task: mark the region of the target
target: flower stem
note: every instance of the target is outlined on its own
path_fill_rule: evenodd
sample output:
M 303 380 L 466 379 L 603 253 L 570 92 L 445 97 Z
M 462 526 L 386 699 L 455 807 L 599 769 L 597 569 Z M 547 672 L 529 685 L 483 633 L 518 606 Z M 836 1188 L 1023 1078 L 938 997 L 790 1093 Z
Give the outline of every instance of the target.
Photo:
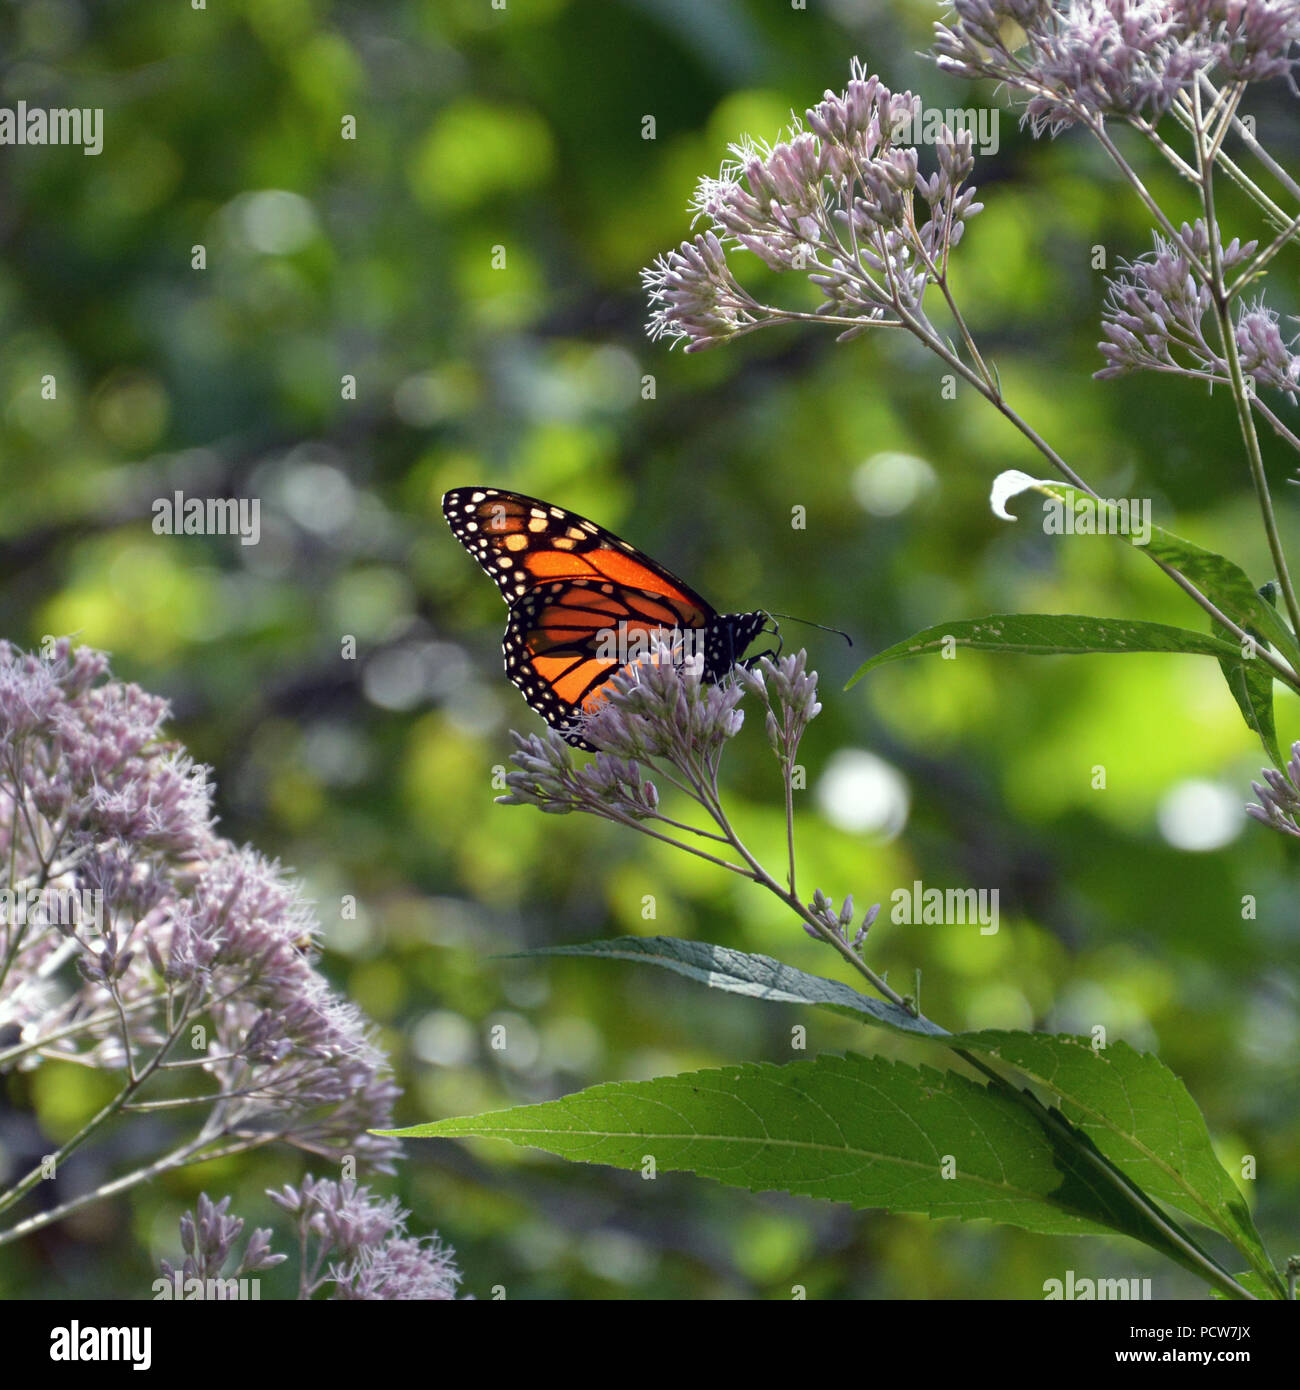
M 1253 396 L 1251 403 L 1254 409 L 1261 414 L 1277 435 L 1293 449 L 1300 453 L 1300 437 L 1285 424 L 1258 396 Z
M 59 1221 L 85 1207 L 128 1190 L 166 1171 L 248 1151 L 280 1139 L 279 1133 L 250 1136 L 218 1150 L 202 1153 L 212 1138 L 202 1136 L 190 1141 L 151 1163 L 54 1208 L 37 1214 L 0 1233 L 0 1246 L 13 1242 Z
M 1235 299 L 1243 290 L 1249 282 L 1258 277 L 1277 254 L 1295 239 L 1300 230 L 1300 213 L 1289 224 L 1278 233 L 1271 244 L 1256 254 L 1226 292 L 1228 300 Z
M 1228 367 L 1232 393 L 1249 466 L 1276 575 L 1293 632 L 1300 634 L 1300 608 L 1281 542 L 1245 379 L 1242 369 L 1231 311 L 1231 297 L 1225 283 L 1213 185 L 1213 149 L 1206 144 L 1206 128 L 1201 107 L 1201 95 L 1198 87 L 1193 89 L 1192 98 L 1195 142 L 1211 261 L 1210 289 L 1224 357 Z
M 187 1013 L 183 1009 L 181 1018 L 140 1072 L 130 1077 L 119 1093 L 86 1122 L 79 1131 L 63 1144 L 53 1157 L 53 1164 L 55 1168 L 126 1105 L 156 1070 L 179 1035 Z M 7 1192 L 0 1196 L 0 1212 L 7 1210 L 23 1198 L 43 1178 L 49 1159 L 33 1168 Z
M 1172 241 L 1184 251 L 1197 278 L 1204 284 L 1209 284 L 1210 272 L 1192 252 L 1136 172 L 1110 137 L 1101 117 L 1091 116 L 1087 118 L 1088 127 L 1127 180 L 1151 215 Z
M 1059 1111 L 1042 1103 L 1026 1088 L 1016 1085 L 978 1055 L 951 1041 L 948 1048 L 958 1057 L 987 1078 L 994 1087 L 1028 1109 L 1035 1119 L 1089 1166 L 1170 1245 L 1178 1262 L 1233 1298 L 1252 1300 L 1256 1297 L 1237 1282 L 1225 1269 L 1201 1251 L 1159 1208 L 1111 1162 L 1080 1137 Z M 701 800 L 753 873 L 754 880 L 772 892 L 859 972 L 881 996 L 921 1021 L 928 1023 L 915 1001 L 902 997 L 877 975 L 840 935 L 825 925 L 792 892 L 783 888 L 747 848 L 729 822 L 714 780 L 707 784 L 701 784 Z
M 106 1023 L 111 1022 L 117 1017 L 115 1011 L 106 1011 L 89 1015 L 63 1027 L 44 1034 L 30 1042 L 0 1051 L 0 1068 L 26 1055 L 43 1050 L 59 1040 L 85 1033 L 92 1034 Z M 154 1010 L 163 996 L 158 994 L 132 1001 L 123 1006 L 126 1013 L 137 1013 Z M 49 1060 L 69 1061 L 77 1059 L 65 1053 L 51 1052 L 46 1055 Z
M 988 386 L 980 375 L 959 358 L 928 326 L 913 318 L 908 325 L 920 340 L 970 384 L 1024 436 L 1070 484 L 1097 500 L 1099 496 L 1006 400 L 1000 390 Z M 1257 644 L 1242 627 L 1222 611 L 1192 582 L 1171 565 L 1145 549 L 1145 554 L 1195 602 L 1215 622 L 1221 625 L 1240 643 L 1249 643 L 1257 649 L 1259 658 L 1273 669 L 1275 676 L 1294 690 L 1300 692 L 1300 676 L 1273 652 Z
M 1267 150 L 1260 142 L 1249 126 L 1234 113 L 1232 123 L 1234 131 L 1257 159 L 1278 181 L 1291 196 L 1300 198 L 1300 184 Z M 1214 95 L 1215 89 L 1209 79 L 1203 74 L 1199 78 L 1199 89 Z

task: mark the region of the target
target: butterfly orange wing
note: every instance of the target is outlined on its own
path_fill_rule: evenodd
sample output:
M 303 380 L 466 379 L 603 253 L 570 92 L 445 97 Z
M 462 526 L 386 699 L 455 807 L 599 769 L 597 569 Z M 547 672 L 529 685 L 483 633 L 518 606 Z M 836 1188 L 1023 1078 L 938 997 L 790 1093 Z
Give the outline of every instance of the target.
M 444 513 L 455 535 L 499 586 L 511 609 L 503 647 L 507 674 L 533 708 L 583 746 L 566 726 L 600 700 L 600 686 L 621 666 L 618 643 L 610 644 L 610 633 L 630 639 L 669 629 L 711 630 L 719 615 L 706 601 L 659 564 L 602 527 L 575 514 L 530 497 L 490 488 L 459 488 L 444 495 Z
M 561 579 L 595 579 L 661 596 L 684 617 L 705 622 L 715 615 L 715 610 L 671 572 L 603 527 L 567 510 L 520 494 L 489 488 L 463 488 L 450 491 L 443 498 L 443 512 L 454 534 L 496 582 L 508 602 L 515 602 L 535 586 Z

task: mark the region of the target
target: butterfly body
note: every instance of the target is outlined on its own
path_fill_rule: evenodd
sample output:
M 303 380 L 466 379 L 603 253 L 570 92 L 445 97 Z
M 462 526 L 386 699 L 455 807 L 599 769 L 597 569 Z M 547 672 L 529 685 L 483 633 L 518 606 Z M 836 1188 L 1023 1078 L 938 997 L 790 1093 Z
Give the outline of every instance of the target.
M 450 490 L 443 498 L 443 512 L 453 532 L 498 585 L 510 609 L 502 650 L 506 673 L 532 707 L 577 747 L 590 748 L 576 727 L 604 699 L 603 685 L 619 670 L 654 650 L 658 641 L 676 637 L 686 654 L 702 656 L 704 678 L 716 682 L 730 670 L 769 621 L 767 613 L 721 614 L 665 568 L 612 533 L 575 513 L 524 495 L 484 486 Z

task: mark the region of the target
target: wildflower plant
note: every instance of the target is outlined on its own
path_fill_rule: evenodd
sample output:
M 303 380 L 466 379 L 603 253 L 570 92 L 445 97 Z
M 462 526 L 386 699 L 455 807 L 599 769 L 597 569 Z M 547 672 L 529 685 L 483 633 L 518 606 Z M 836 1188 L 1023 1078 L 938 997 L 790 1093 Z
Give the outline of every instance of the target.
M 825 1008 L 946 1052 L 970 1071 L 914 1068 L 877 1057 L 827 1055 L 779 1066 L 750 1065 L 593 1087 L 563 1099 L 389 1131 L 403 1137 L 493 1136 L 572 1158 L 643 1169 L 647 1159 L 755 1190 L 779 1189 L 868 1206 L 966 1219 L 994 1218 L 1046 1233 L 1121 1233 L 1145 1242 L 1231 1298 L 1282 1297 L 1285 1288 L 1231 1179 L 1217 1161 L 1203 1120 L 1179 1079 L 1155 1058 L 1118 1043 L 1096 1052 L 1090 1039 L 1006 1031 L 951 1033 L 922 1013 L 917 991 L 903 996 L 870 964 L 870 934 L 879 903 L 859 915 L 850 892 L 839 905 L 818 887 L 805 899 L 797 883 L 793 774 L 802 735 L 821 709 L 805 653 L 736 666 L 718 685 L 704 681 L 697 666 L 666 645 L 610 679 L 607 698 L 581 722 L 581 736 L 598 751 L 583 765 L 560 734 L 518 735 L 502 803 L 557 814 L 588 814 L 675 847 L 774 894 L 808 935 L 833 949 L 873 990 L 870 995 L 767 957 L 702 942 L 662 937 L 626 937 L 543 949 L 542 953 L 630 960 L 660 966 L 717 989 L 762 999 Z M 788 854 L 783 865 L 768 866 L 748 847 L 726 806 L 719 775 L 725 749 L 745 729 L 745 701 L 762 728 L 784 786 Z M 1188 1233 L 1167 1207 L 1189 1215 L 1230 1243 L 1249 1272 L 1235 1276 Z M 1136 1114 L 1129 1098 L 1137 1087 L 1148 1100 Z M 1027 1082 L 1052 1096 L 1044 1104 Z
M 273 861 L 223 838 L 215 830 L 209 776 L 166 734 L 167 702 L 110 675 L 106 654 L 59 639 L 30 654 L 0 641 L 0 1072 L 24 1074 L 49 1066 L 86 1067 L 112 1076 L 117 1090 L 65 1141 L 0 1192 L 0 1244 L 15 1240 L 165 1172 L 275 1144 L 380 1173 L 391 1173 L 398 1145 L 370 1131 L 389 1123 L 398 1091 L 366 1017 L 330 987 L 316 964 L 317 919 L 300 886 Z M 140 1133 L 133 1148 L 150 1156 L 129 1172 L 107 1179 L 80 1179 L 78 1152 L 114 1127 L 130 1124 Z M 32 1214 L 20 1214 L 42 1184 L 53 1184 L 57 1195 Z M 215 1207 L 204 1230 L 226 1230 Z
M 1022 434 L 1056 475 L 1052 480 L 1011 472 L 990 481 L 992 509 L 1008 521 L 1013 498 L 1094 508 L 1103 523 L 1090 529 L 1133 544 L 1202 610 L 1202 627 L 1073 615 L 998 614 L 937 624 L 875 655 L 859 670 L 957 645 L 1023 654 L 1154 651 L 1215 657 L 1233 698 L 1270 759 L 1252 815 L 1282 833 L 1300 835 L 1300 743 L 1284 764 L 1274 727 L 1274 683 L 1300 693 L 1300 614 L 1260 449 L 1260 423 L 1300 452 L 1300 438 L 1287 421 L 1300 381 L 1295 343 L 1262 288 L 1268 273 L 1300 237 L 1300 186 L 1258 141 L 1241 111 L 1253 84 L 1294 81 L 1300 43 L 1300 0 L 956 0 L 936 28 L 934 58 L 947 72 L 999 84 L 1036 135 L 1081 130 L 1098 142 L 1152 220 L 1152 242 L 1114 272 L 1102 308 L 1100 379 L 1149 370 L 1220 388 L 1235 416 L 1274 571 L 1263 578 L 1158 526 L 1137 537 L 1007 396 L 952 288 L 949 265 L 969 225 L 977 236 L 976 159 L 970 133 L 945 128 L 925 159 L 903 139 L 916 102 L 855 62 L 843 92 L 828 92 L 771 147 L 740 140 L 717 175 L 701 179 L 693 202 L 694 234 L 644 270 L 651 338 L 699 352 L 762 329 L 825 323 L 845 342 L 880 328 L 909 333 Z M 406 1136 L 493 1136 L 584 1161 L 682 1168 L 754 1190 L 780 1189 L 863 1206 L 965 1219 L 991 1218 L 1049 1234 L 1119 1232 L 1147 1244 L 1230 1298 L 1294 1297 L 1294 1266 L 1273 1263 L 1186 1087 L 1160 1060 L 1121 1043 L 1021 1031 L 948 1032 L 873 970 L 869 930 L 876 913 L 798 887 L 791 773 L 802 734 L 821 707 L 803 656 L 738 666 L 716 687 L 666 652 L 615 677 L 582 731 L 597 757 L 583 766 L 557 734 L 519 737 L 504 803 L 600 817 L 704 859 L 772 893 L 871 988 L 867 994 L 764 956 L 673 938 L 619 938 L 551 951 L 645 961 L 730 992 L 833 1010 L 908 1038 L 948 1070 L 849 1054 L 600 1085 L 564 1099 L 415 1126 Z M 752 853 L 726 808 L 718 772 L 725 746 L 742 733 L 747 709 L 760 723 L 785 785 L 788 862 L 770 867 Z M 1185 181 L 1186 207 L 1166 211 L 1112 136 L 1124 124 Z M 807 280 L 822 299 L 817 311 L 749 290 L 754 257 L 770 271 Z M 1249 195 L 1259 226 L 1224 228 L 1216 192 L 1226 179 Z M 1189 1221 L 1233 1252 L 1209 1250 Z
M 306 1301 L 321 1296 L 337 1301 L 438 1301 L 454 1299 L 461 1276 L 452 1253 L 436 1237 L 418 1238 L 406 1234 L 408 1214 L 394 1198 L 382 1198 L 352 1181 L 317 1180 L 308 1175 L 298 1187 L 287 1186 L 267 1194 L 276 1206 L 293 1218 L 293 1240 L 298 1262 L 298 1301 Z M 195 1208 L 180 1217 L 181 1263 L 160 1260 L 161 1277 L 155 1284 L 155 1296 L 191 1301 L 259 1297 L 248 1289 L 248 1280 L 290 1259 L 289 1255 L 272 1250 L 272 1228 L 255 1228 L 240 1251 L 237 1244 L 246 1223 L 230 1213 L 231 1198 L 215 1203 L 201 1192 Z
M 245 1223 L 241 1218 L 230 1215 L 231 1198 L 227 1196 L 216 1203 L 201 1192 L 195 1210 L 184 1212 L 179 1223 L 184 1258 L 178 1267 L 165 1259 L 160 1262 L 161 1281 L 154 1287 L 157 1293 L 169 1297 L 175 1290 L 177 1298 L 223 1297 L 229 1289 L 232 1298 L 238 1295 L 240 1282 L 282 1263 L 289 1257 L 271 1250 L 271 1229 L 254 1229 L 241 1252 L 231 1265 L 231 1259 Z
M 967 223 L 982 207 L 974 198 L 975 157 L 969 131 L 942 130 L 931 174 L 922 174 L 917 151 L 898 143 L 918 98 L 892 92 L 855 60 L 844 92 L 828 93 L 771 149 L 738 143 L 719 176 L 701 179 L 692 207 L 709 228 L 646 269 L 650 336 L 699 351 L 760 328 L 811 320 L 832 324 L 844 340 L 881 326 L 906 330 L 1019 431 L 1057 475 L 1052 481 L 1010 472 L 993 481 L 993 510 L 1010 521 L 1009 500 L 1033 489 L 1049 504 L 1090 505 L 1107 524 L 1093 529 L 1130 540 L 1202 609 L 1208 633 L 1130 619 L 1071 617 L 1065 644 L 1058 615 L 993 615 L 928 629 L 876 655 L 861 669 L 940 648 L 943 636 L 976 648 L 1034 654 L 1095 651 L 1182 651 L 1217 656 L 1232 695 L 1278 773 L 1286 770 L 1275 733 L 1274 682 L 1300 693 L 1300 601 L 1288 565 L 1260 443 L 1259 423 L 1300 454 L 1293 416 L 1300 380 L 1296 338 L 1262 289 L 1268 273 L 1300 240 L 1300 184 L 1258 140 L 1242 106 L 1254 84 L 1294 82 L 1300 55 L 1300 0 L 956 0 L 934 32 L 937 66 L 966 78 L 994 81 L 1017 104 L 1035 135 L 1081 129 L 1098 142 L 1152 220 L 1152 249 L 1122 261 L 1110 279 L 1102 311 L 1099 380 L 1148 370 L 1223 389 L 1235 413 L 1274 573 L 1252 581 L 1239 565 L 1160 529 L 1135 541 L 1084 478 L 1010 402 L 951 289 L 948 263 Z M 755 253 L 770 269 L 804 274 L 825 298 L 814 314 L 757 302 L 742 287 L 744 253 Z M 1112 136 L 1119 124 L 1128 125 L 1189 187 L 1186 212 L 1167 213 Z M 1218 190 L 1228 180 L 1244 192 L 1259 214 L 1259 227 L 1226 232 L 1220 219 Z
M 919 100 L 910 93 L 893 93 L 856 63 L 846 92 L 827 96 L 773 148 L 737 143 L 718 177 L 700 181 L 692 207 L 710 227 L 642 272 L 653 310 L 648 331 L 697 351 L 771 324 L 818 318 L 842 328 L 841 338 L 853 338 L 872 326 L 908 328 L 925 338 L 934 334 L 922 306 L 931 285 L 948 295 L 947 265 L 969 219 L 982 209 L 966 182 L 974 167 L 971 133 L 942 128 L 936 150 L 938 168 L 923 176 L 915 149 L 899 142 L 896 133 L 914 113 Z M 728 257 L 733 250 L 751 251 L 772 270 L 804 272 L 825 299 L 817 315 L 761 304 L 742 288 Z
M 506 774 L 507 794 L 496 799 L 503 805 L 530 805 L 550 814 L 587 813 L 626 826 L 757 883 L 772 892 L 803 919 L 808 934 L 844 950 L 861 967 L 861 946 L 880 905 L 870 908 L 850 942 L 847 934 L 855 915 L 851 896 L 837 913 L 819 889 L 807 904 L 798 897 L 795 866 L 794 781 L 799 744 L 809 723 L 820 711 L 816 673 L 806 671 L 806 652 L 783 658 L 760 657 L 753 667 L 738 664 L 724 683 L 705 681 L 701 661 L 683 657 L 681 646 L 660 645 L 653 653 L 612 676 L 607 697 L 582 723 L 582 736 L 600 751 L 584 766 L 575 766 L 573 748 L 555 729 L 526 737 L 515 732 L 514 770 Z M 718 779 L 722 753 L 745 724 L 741 701 L 750 695 L 762 710 L 766 736 L 780 767 L 784 789 L 788 856 L 784 884 L 768 871 L 742 840 L 724 805 Z M 696 819 L 690 823 L 665 813 L 660 785 L 684 797 Z

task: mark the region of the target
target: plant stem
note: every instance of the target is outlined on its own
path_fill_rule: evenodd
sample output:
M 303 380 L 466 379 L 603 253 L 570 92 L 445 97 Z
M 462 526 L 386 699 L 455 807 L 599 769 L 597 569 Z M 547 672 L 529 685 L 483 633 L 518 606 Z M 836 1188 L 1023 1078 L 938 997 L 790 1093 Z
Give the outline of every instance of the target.
M 162 1173 L 180 1167 L 252 1150 L 282 1138 L 278 1132 L 264 1135 L 250 1136 L 223 1148 L 205 1153 L 199 1152 L 212 1142 L 212 1137 L 201 1136 L 177 1148 L 167 1155 L 124 1176 L 49 1210 L 37 1214 L 0 1233 L 0 1246 L 13 1242 L 54 1223 L 89 1205 L 125 1191 Z
M 1233 129 L 1250 151 L 1277 180 L 1292 197 L 1300 198 L 1300 183 L 1280 164 L 1273 157 L 1259 141 L 1247 124 L 1234 114 L 1232 122 Z M 1199 78 L 1198 89 L 1217 96 L 1216 90 L 1208 78 L 1202 73 Z
M 1030 425 L 1011 406 L 999 390 L 989 387 L 978 374 L 949 349 L 928 324 L 909 316 L 911 320 L 908 326 L 928 347 L 983 396 L 1036 448 L 1069 483 L 1098 501 L 1098 495 Z M 1259 646 L 1239 624 L 1225 614 L 1193 583 L 1167 562 L 1145 550 L 1145 554 L 1195 602 L 1215 622 L 1223 626 L 1240 643 L 1250 642 L 1262 660 L 1273 669 L 1275 676 L 1294 690 L 1300 692 L 1300 673 L 1295 672 L 1273 652 Z
M 1140 1190 L 1114 1164 L 1081 1140 L 1058 1110 L 1044 1105 L 1028 1090 L 1011 1082 L 981 1057 L 950 1041 L 949 1050 L 994 1083 L 999 1090 L 1030 1110 L 1037 1121 L 1052 1132 L 1100 1176 L 1176 1251 L 1178 1262 L 1233 1298 L 1253 1300 L 1255 1296 L 1241 1286 L 1228 1272 L 1203 1252 Z M 918 1020 L 931 1024 L 941 1036 L 947 1032 L 922 1015 L 915 1001 L 905 999 L 872 970 L 838 933 L 825 926 L 794 894 L 781 886 L 741 841 L 725 812 L 713 777 L 707 782 L 700 782 L 701 800 L 737 852 L 751 869 L 755 880 L 781 900 L 858 971 L 880 995 Z
M 788 882 L 790 894 L 796 896 L 796 868 L 792 774 L 792 762 L 790 757 L 786 757 L 782 762 L 788 855 Z
M 1300 453 L 1300 437 L 1293 431 L 1266 405 L 1255 395 L 1251 401 L 1252 407 L 1261 414 L 1277 435 L 1287 443 L 1293 449 Z
M 1184 160 L 1162 137 L 1155 126 L 1143 118 L 1132 117 L 1129 122 L 1146 137 L 1161 156 L 1187 181 L 1195 183 L 1198 177 L 1195 169 Z
M 39 1037 L 31 1042 L 0 1051 L 0 1068 L 30 1053 L 39 1051 L 64 1038 L 87 1032 L 92 1033 L 106 1022 L 112 1022 L 115 1016 L 115 1012 L 106 1011 L 89 1016 Z M 154 1009 L 163 996 L 159 995 L 143 997 L 124 1006 L 126 1012 L 135 1013 Z M 66 1054 L 50 1053 L 49 1060 L 76 1060 Z
M 1259 276 L 1272 259 L 1294 239 L 1300 230 L 1300 215 L 1296 216 L 1275 238 L 1271 244 L 1256 254 L 1227 290 L 1227 296 L 1230 300 L 1236 298 L 1250 281 Z
M 641 821 L 608 808 L 602 808 L 601 814 L 607 815 L 618 822 L 671 846 L 691 854 L 717 866 L 731 871 L 747 878 L 751 877 L 749 871 L 743 867 L 722 859 L 687 843 L 678 840 L 651 829 Z
M 1289 571 L 1278 528 L 1238 349 L 1231 311 L 1231 298 L 1225 284 L 1213 185 L 1213 157 L 1205 142 L 1206 131 L 1201 107 L 1200 90 L 1197 86 L 1192 93 L 1195 143 L 1211 262 L 1210 288 L 1224 357 L 1228 367 L 1231 389 L 1258 503 L 1278 582 L 1293 632 L 1300 634 L 1300 607 Z
M 54 1169 L 130 1101 L 161 1063 L 178 1036 L 186 1018 L 186 1011 L 182 1009 L 182 1016 L 149 1061 L 137 1075 L 133 1075 L 119 1093 L 86 1122 L 76 1134 L 62 1145 L 53 1157 Z M 0 1196 L 0 1212 L 7 1210 L 15 1204 L 42 1180 L 46 1165 L 44 1161 L 32 1169 L 7 1192 Z
M 1251 200 L 1275 230 L 1283 230 L 1288 224 L 1291 218 L 1278 203 L 1266 193 L 1229 155 L 1220 150 L 1215 167 L 1221 169 Z M 1175 107 L 1175 116 L 1191 131 L 1193 121 L 1180 109 Z
M 1184 244 L 1180 235 L 1143 182 L 1107 133 L 1103 119 L 1099 117 L 1089 117 L 1088 127 L 1138 195 L 1143 204 L 1168 237 L 1183 249 L 1196 276 L 1205 284 L 1209 284 L 1209 271 Z

